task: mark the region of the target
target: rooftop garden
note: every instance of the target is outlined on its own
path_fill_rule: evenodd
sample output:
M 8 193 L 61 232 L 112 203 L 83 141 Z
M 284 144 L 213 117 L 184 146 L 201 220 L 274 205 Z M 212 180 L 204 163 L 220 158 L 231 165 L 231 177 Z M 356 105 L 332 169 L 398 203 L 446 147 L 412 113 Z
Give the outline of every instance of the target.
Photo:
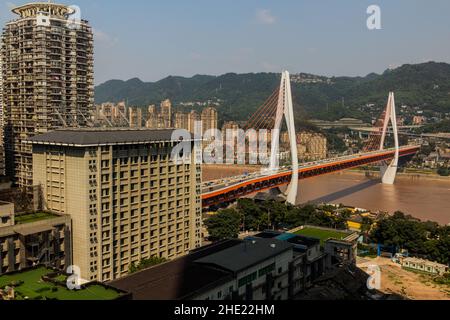
M 13 300 L 74 300 L 78 301 L 83 300 L 114 300 L 121 297 L 121 293 L 111 288 L 98 284 L 87 285 L 78 290 L 69 290 L 65 284 L 68 277 L 45 267 L 40 267 L 32 270 L 0 276 L 0 298 L 2 291 L 4 296 L 7 291 L 7 287 L 14 289 L 14 296 Z
M 58 217 L 57 215 L 51 213 L 45 212 L 35 212 L 33 213 L 17 214 L 15 217 L 15 223 L 18 225 L 23 224 L 36 222 L 44 220 L 47 220 Z
M 321 243 L 322 247 L 323 246 L 325 241 L 329 239 L 343 240 L 345 238 L 349 236 L 349 234 L 345 232 L 336 231 L 330 230 L 323 230 L 323 229 L 307 227 L 295 233 L 297 235 L 298 235 L 320 239 Z

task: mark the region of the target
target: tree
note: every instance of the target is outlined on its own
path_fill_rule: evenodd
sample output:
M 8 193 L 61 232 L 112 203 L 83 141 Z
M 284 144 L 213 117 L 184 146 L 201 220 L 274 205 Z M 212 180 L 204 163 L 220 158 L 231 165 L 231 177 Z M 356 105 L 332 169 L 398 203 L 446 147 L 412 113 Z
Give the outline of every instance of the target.
M 259 230 L 262 222 L 262 216 L 264 213 L 260 206 L 250 199 L 239 199 L 238 202 L 237 209 L 243 218 L 243 222 L 245 230 L 243 231 L 250 230 Z
M 132 274 L 144 269 L 161 264 L 168 261 L 166 260 L 168 259 L 157 257 L 151 257 L 147 259 L 143 259 L 137 264 L 133 262 L 129 267 L 129 274 Z
M 444 166 L 443 166 L 439 168 L 437 172 L 440 176 L 446 176 L 446 177 L 450 176 L 450 169 L 448 167 Z
M 216 241 L 227 239 L 238 238 L 239 232 L 241 225 L 241 216 L 236 210 L 232 209 L 227 209 L 219 211 L 216 215 L 209 218 L 204 222 L 208 230 L 211 240 Z
M 390 246 L 412 250 L 420 251 L 423 244 L 426 240 L 426 229 L 422 223 L 400 212 L 396 212 L 393 216 L 386 219 L 381 220 L 371 236 L 378 243 Z
M 361 227 L 361 232 L 365 234 L 368 234 L 370 231 L 374 222 L 371 218 L 367 217 L 363 217 Z
M 390 246 L 395 246 L 399 249 L 401 248 L 406 249 L 412 254 L 426 257 L 427 259 L 445 264 L 448 264 L 450 260 L 450 227 L 441 227 L 435 223 L 431 222 L 422 222 L 415 219 L 400 212 L 396 212 L 392 217 L 385 218 L 378 222 L 376 227 L 370 235 L 372 240 L 378 243 Z

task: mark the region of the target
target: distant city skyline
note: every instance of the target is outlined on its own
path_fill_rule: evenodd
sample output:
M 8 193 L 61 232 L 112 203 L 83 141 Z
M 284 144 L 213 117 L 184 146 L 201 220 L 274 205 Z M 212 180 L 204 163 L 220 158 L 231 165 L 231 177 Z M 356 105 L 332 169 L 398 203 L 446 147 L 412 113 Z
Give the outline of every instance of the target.
M 450 22 L 448 18 L 450 4 L 447 0 L 422 1 L 418 0 L 378 1 L 315 2 L 309 1 L 263 1 L 251 0 L 243 2 L 229 1 L 225 2 L 201 0 L 195 1 L 156 1 L 134 0 L 129 2 L 100 0 L 92 1 L 83 0 L 75 1 L 61 0 L 56 2 L 80 6 L 83 19 L 89 20 L 95 31 L 95 81 L 97 85 L 111 79 L 127 80 L 136 77 L 144 81 L 157 81 L 170 75 L 190 77 L 196 74 L 219 75 L 230 72 L 242 73 L 253 72 L 279 72 L 285 68 L 293 73 L 304 72 L 327 76 L 364 76 L 372 72 L 380 73 L 391 67 L 397 67 L 406 63 L 420 63 L 429 61 L 450 62 Z M 381 7 L 382 30 L 367 30 L 367 7 L 373 3 Z M 2 26 L 14 17 L 9 9 L 30 1 L 13 0 L 0 2 L 0 22 Z

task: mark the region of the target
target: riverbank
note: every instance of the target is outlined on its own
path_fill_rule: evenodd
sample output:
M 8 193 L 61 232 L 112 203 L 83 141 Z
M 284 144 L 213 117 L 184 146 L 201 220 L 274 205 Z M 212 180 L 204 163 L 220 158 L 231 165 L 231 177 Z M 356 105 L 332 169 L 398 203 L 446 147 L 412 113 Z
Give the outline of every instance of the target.
M 431 174 L 409 173 L 398 173 L 397 176 L 398 179 L 406 179 L 419 180 L 423 179 L 428 180 L 433 180 L 446 181 L 450 183 L 450 177 L 439 176 L 439 175 L 435 174 Z M 378 171 L 371 171 L 356 169 L 351 169 L 353 170 L 349 170 L 338 173 L 338 174 L 342 174 L 347 173 L 360 175 L 365 176 L 369 178 L 381 178 L 380 172 Z
M 261 166 L 255 166 L 247 165 L 243 166 L 233 165 L 203 165 L 203 181 L 211 181 L 254 172 L 261 170 Z M 409 173 L 397 173 L 397 179 L 423 180 L 428 180 L 445 181 L 450 183 L 450 177 L 446 177 L 435 174 Z M 352 174 L 363 176 L 369 178 L 380 179 L 380 171 L 371 171 L 359 169 L 352 169 L 350 170 L 343 171 L 336 173 L 337 175 Z
M 299 193 L 297 199 L 297 204 L 314 203 L 340 203 L 350 206 L 367 209 L 374 212 L 381 211 L 392 213 L 401 211 L 424 221 L 428 220 L 437 222 L 442 225 L 450 224 L 450 178 L 432 175 L 408 174 L 399 174 L 394 185 L 385 185 L 380 183 L 380 172 L 371 172 L 350 170 L 303 180 L 300 182 Z M 255 166 L 220 166 L 205 166 L 203 174 L 205 181 L 220 179 L 260 170 L 262 168 Z

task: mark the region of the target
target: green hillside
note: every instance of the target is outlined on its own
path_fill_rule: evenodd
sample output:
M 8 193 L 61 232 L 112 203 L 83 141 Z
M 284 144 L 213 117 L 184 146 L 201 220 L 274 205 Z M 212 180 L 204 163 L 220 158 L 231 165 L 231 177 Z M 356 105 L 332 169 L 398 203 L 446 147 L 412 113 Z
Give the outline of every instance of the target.
M 389 70 L 380 75 L 372 73 L 365 77 L 342 77 L 332 78 L 321 83 L 293 83 L 293 92 L 296 115 L 302 118 L 312 117 L 330 120 L 334 120 L 344 117 L 354 117 L 367 120 L 368 114 L 359 110 L 361 106 L 368 104 L 384 105 L 389 91 L 395 91 L 397 104 L 404 104 L 422 107 L 426 110 L 446 112 L 450 112 L 450 64 L 429 62 L 415 65 L 404 65 L 394 70 Z M 237 74 L 231 73 L 216 77 L 212 76 L 198 75 L 191 78 L 175 77 L 169 77 L 155 83 L 146 83 L 136 78 L 126 81 L 112 80 L 95 87 L 96 103 L 126 101 L 129 105 L 140 106 L 145 106 L 149 104 L 157 104 L 162 100 L 168 98 L 172 100 L 175 105 L 181 102 L 221 100 L 220 114 L 223 120 L 229 119 L 244 120 L 258 108 L 279 84 L 280 76 L 274 73 Z

